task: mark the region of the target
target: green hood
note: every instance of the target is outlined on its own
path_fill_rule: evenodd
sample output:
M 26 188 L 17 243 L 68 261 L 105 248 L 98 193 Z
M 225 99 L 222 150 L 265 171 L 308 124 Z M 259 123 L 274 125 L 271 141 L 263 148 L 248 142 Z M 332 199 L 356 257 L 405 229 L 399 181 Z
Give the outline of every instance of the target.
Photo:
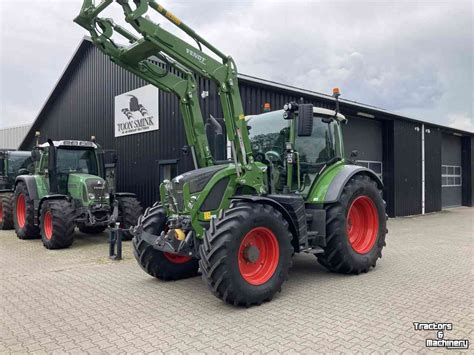
M 105 180 L 98 176 L 80 173 L 70 173 L 68 181 L 68 190 L 70 195 L 75 199 L 82 201 L 83 205 L 88 205 L 94 203 L 109 204 L 109 196 L 107 184 Z

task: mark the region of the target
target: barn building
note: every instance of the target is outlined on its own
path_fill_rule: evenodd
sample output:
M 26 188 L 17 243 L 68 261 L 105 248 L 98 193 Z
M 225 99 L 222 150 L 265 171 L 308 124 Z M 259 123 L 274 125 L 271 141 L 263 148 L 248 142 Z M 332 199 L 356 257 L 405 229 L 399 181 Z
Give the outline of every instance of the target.
M 84 38 L 69 63 L 20 146 L 20 149 L 32 149 L 35 143 L 35 131 L 40 131 L 43 139 L 77 139 L 88 140 L 93 134 L 104 148 L 117 150 L 119 158 L 117 169 L 118 190 L 135 192 L 146 207 L 159 198 L 159 183 L 164 179 L 189 170 L 193 167 L 191 157 L 183 153 L 182 147 L 187 143 L 176 97 L 151 87 L 146 89 L 147 83 L 114 64 L 94 46 L 88 38 Z M 381 177 L 385 186 L 384 195 L 389 216 L 404 216 L 433 212 L 455 206 L 473 206 L 473 164 L 474 146 L 473 133 L 454 129 L 398 115 L 376 107 L 341 99 L 341 112 L 350 120 L 343 128 L 346 156 L 354 150 L 358 151 L 358 163 L 369 167 Z M 334 99 L 330 96 L 240 74 L 239 82 L 245 114 L 263 113 L 265 103 L 270 104 L 272 109 L 279 109 L 287 102 L 303 99 L 320 107 L 334 109 Z M 116 116 L 117 100 L 130 95 L 139 91 L 155 100 L 158 119 L 155 129 L 140 133 L 123 135 L 117 134 Z M 199 78 L 200 92 L 208 92 L 200 99 L 204 117 L 222 117 L 215 86 L 207 80 Z

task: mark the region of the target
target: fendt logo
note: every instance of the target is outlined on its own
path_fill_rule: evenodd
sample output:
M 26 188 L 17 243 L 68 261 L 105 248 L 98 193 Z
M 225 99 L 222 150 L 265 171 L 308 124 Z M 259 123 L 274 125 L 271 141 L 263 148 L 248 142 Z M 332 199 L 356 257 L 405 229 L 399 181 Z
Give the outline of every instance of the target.
M 187 54 L 198 60 L 201 64 L 206 64 L 205 62 L 206 58 L 192 50 L 187 48 L 186 50 Z
M 131 134 L 142 133 L 159 129 L 158 128 L 158 89 L 151 85 L 143 87 L 115 97 L 115 137 L 125 136 Z

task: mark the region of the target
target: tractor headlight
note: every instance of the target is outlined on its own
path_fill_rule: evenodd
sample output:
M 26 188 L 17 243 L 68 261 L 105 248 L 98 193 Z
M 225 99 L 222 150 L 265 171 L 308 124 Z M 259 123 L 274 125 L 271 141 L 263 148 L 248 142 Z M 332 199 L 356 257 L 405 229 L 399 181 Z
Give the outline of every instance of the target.
M 89 200 L 94 200 L 95 199 L 95 195 L 93 193 L 89 193 L 88 196 Z

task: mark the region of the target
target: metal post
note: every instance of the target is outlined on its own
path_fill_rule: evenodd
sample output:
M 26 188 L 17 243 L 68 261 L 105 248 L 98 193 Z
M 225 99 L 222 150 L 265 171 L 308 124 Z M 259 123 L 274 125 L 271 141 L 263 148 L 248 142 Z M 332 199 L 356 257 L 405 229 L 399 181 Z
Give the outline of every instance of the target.
M 422 215 L 426 214 L 425 213 L 425 128 L 424 124 L 422 124 L 421 131 L 421 157 L 422 169 L 421 167 L 422 173 L 422 199 L 421 203 L 422 211 Z
M 115 260 L 121 260 L 122 258 L 122 230 L 120 227 L 120 223 L 116 223 L 115 232 L 116 230 L 116 236 L 117 252 L 115 258 Z
M 114 258 L 115 254 L 115 248 L 116 236 L 114 228 L 110 228 L 108 229 L 109 237 L 108 239 L 109 243 L 109 258 L 112 259 Z
M 121 260 L 122 258 L 122 231 L 120 228 L 120 223 L 117 222 L 114 227 L 110 227 L 109 230 L 109 258 L 113 260 Z M 115 252 L 115 247 L 117 247 L 116 251 Z

